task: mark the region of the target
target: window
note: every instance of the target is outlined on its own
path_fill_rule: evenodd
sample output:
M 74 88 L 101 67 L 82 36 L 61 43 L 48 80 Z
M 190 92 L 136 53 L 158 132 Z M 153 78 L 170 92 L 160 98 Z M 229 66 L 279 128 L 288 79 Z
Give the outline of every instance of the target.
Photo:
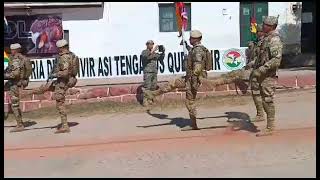
M 63 37 L 63 39 L 67 40 L 67 41 L 69 45 L 70 48 L 69 34 L 69 30 L 64 30 Z
M 159 5 L 159 27 L 160 32 L 176 32 L 178 31 L 177 24 L 176 15 L 176 11 L 175 4 L 173 3 L 166 3 L 164 4 L 162 3 L 157 5 Z M 191 29 L 191 3 L 185 3 L 188 19 L 187 31 L 190 31 Z

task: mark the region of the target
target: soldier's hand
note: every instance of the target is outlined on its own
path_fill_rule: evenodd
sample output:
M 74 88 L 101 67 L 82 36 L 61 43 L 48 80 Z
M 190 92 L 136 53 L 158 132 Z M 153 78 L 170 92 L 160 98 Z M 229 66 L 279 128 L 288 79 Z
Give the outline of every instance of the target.
M 153 49 L 153 51 L 154 51 L 158 50 L 159 46 L 157 45 L 155 45 Z

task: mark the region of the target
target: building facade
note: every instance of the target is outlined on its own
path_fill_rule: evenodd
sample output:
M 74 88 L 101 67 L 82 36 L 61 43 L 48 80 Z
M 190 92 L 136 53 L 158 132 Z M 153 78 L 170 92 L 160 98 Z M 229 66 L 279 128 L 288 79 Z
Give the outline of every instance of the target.
M 140 53 L 145 47 L 146 40 L 153 39 L 155 43 L 164 45 L 166 49 L 166 55 L 163 61 L 158 62 L 159 74 L 184 74 L 183 50 L 180 44 L 182 38 L 178 38 L 174 4 L 167 2 L 102 2 L 100 3 L 78 3 L 68 5 L 61 3 L 51 4 L 47 3 L 27 4 L 19 4 L 5 3 L 4 15 L 7 17 L 19 15 L 52 14 L 61 14 L 64 33 L 64 38 L 70 42 L 70 49 L 80 57 L 80 78 L 106 78 L 132 76 L 141 76 L 142 70 L 140 59 Z M 280 29 L 292 23 L 298 32 L 284 40 L 289 44 L 300 44 L 301 40 L 299 26 L 301 30 L 301 18 L 296 18 L 302 11 L 294 13 L 292 7 L 298 2 L 185 2 L 189 20 L 185 39 L 188 40 L 190 29 L 199 29 L 203 34 L 202 43 L 212 51 L 214 64 L 213 71 L 221 72 L 238 69 L 245 65 L 245 56 L 244 51 L 251 37 L 250 28 L 250 17 L 255 16 L 257 23 L 261 23 L 263 16 L 279 16 L 278 30 L 284 34 L 289 32 Z M 34 57 L 34 72 L 32 80 L 37 81 L 45 80 L 50 69 L 48 63 L 53 61 L 53 57 Z M 231 59 L 237 60 L 231 63 Z

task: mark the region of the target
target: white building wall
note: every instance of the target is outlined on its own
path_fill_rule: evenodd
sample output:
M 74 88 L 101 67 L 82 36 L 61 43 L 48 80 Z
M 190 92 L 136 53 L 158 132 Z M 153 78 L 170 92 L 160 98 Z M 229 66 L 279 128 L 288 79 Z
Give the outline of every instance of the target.
M 177 32 L 167 33 L 169 32 L 159 32 L 159 12 L 158 3 L 154 2 L 105 2 L 101 13 L 98 8 L 56 9 L 37 9 L 33 10 L 32 14 L 38 14 L 63 13 L 63 28 L 69 30 L 69 38 L 72 50 L 81 56 L 92 56 L 90 55 L 102 56 L 108 54 L 126 54 L 135 52 L 144 49 L 146 40 L 153 39 L 158 43 L 163 44 L 167 47 L 167 50 L 177 50 L 182 48 L 179 45 L 180 40 L 177 36 Z M 198 29 L 202 31 L 203 35 L 203 44 L 211 48 L 221 49 L 222 48 L 235 48 L 240 46 L 239 13 L 239 2 L 192 2 L 191 9 L 192 15 L 192 29 Z M 285 23 L 296 23 L 294 17 L 291 13 L 291 5 L 296 2 L 269 2 L 269 15 L 274 16 L 280 15 L 278 29 Z M 4 13 L 8 16 L 19 14 L 16 12 L 12 11 Z M 221 10 L 225 8 L 228 11 L 229 15 L 223 15 Z M 190 34 L 186 33 L 187 37 Z
M 158 3 L 154 2 L 105 2 L 103 8 L 59 9 L 33 10 L 34 14 L 62 13 L 63 19 L 63 28 L 69 31 L 69 38 L 71 51 L 75 52 L 80 58 L 87 58 L 91 57 L 96 60 L 99 58 L 118 56 L 140 55 L 141 51 L 145 48 L 145 42 L 152 38 L 156 43 L 165 45 L 166 49 L 166 53 L 171 52 L 182 52 L 182 46 L 179 45 L 181 38 L 177 38 L 178 32 L 159 32 L 159 10 Z M 222 50 L 220 56 L 222 57 L 225 50 L 232 48 L 240 48 L 240 43 L 239 2 L 191 2 L 191 17 L 192 29 L 199 29 L 203 34 L 203 38 L 202 43 L 211 50 Z M 291 4 L 290 2 L 269 2 L 269 15 L 279 16 L 279 27 L 285 23 L 292 22 L 292 18 L 288 10 Z M 14 12 L 5 12 L 5 15 L 18 15 Z M 221 63 L 221 71 L 228 71 Z M 228 15 L 223 15 L 223 9 L 226 9 Z M 112 69 L 116 66 L 112 58 Z M 186 40 L 188 40 L 189 32 L 186 32 Z M 163 61 L 168 61 L 167 55 Z M 243 53 L 245 47 L 241 47 Z
M 64 29 L 68 29 L 70 42 L 72 43 L 72 50 L 81 56 L 95 55 L 100 56 L 108 54 L 127 54 L 139 52 L 145 48 L 145 43 L 148 39 L 152 39 L 160 44 L 164 44 L 167 50 L 172 50 L 176 51 L 182 49 L 179 44 L 181 39 L 177 37 L 178 32 L 159 32 L 159 12 L 158 3 L 152 2 L 137 3 L 137 2 L 119 2 L 115 3 L 105 3 L 104 14 L 103 19 L 92 21 L 64 21 L 63 24 Z M 222 48 L 239 47 L 240 43 L 239 18 L 239 3 L 226 2 L 212 3 L 201 3 L 193 2 L 191 6 L 192 16 L 192 29 L 198 29 L 202 31 L 203 35 L 203 44 L 211 48 Z M 230 16 L 222 16 L 222 8 L 226 8 L 230 11 Z M 186 33 L 188 40 L 189 32 Z M 88 45 L 91 47 L 83 48 Z
M 303 2 L 269 2 L 269 15 L 271 15 L 275 16 L 279 15 L 279 24 L 277 28 L 280 34 L 280 36 L 284 45 L 283 53 L 286 54 L 297 54 L 301 52 L 301 14 L 301 9 L 296 12 L 296 14 L 300 19 L 296 19 L 294 14 L 292 10 L 292 5 L 294 4 L 301 3 Z

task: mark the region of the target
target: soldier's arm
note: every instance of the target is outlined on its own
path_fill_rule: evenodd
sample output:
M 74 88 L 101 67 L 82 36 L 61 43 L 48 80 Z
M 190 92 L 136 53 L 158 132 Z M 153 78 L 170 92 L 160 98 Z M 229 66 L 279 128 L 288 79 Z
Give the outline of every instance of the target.
M 65 56 L 61 56 L 63 57 L 60 57 L 58 64 L 59 70 L 57 73 L 57 77 L 62 78 L 67 78 L 69 75 L 69 57 Z
M 147 51 L 143 51 L 142 53 L 142 57 L 143 55 L 146 59 L 151 60 L 157 57 L 157 54 L 153 52 Z
M 282 55 L 282 50 L 283 46 L 281 41 L 280 38 L 281 37 L 275 36 L 277 37 L 273 37 L 270 41 L 268 52 L 270 60 L 264 64 L 264 65 L 259 68 L 260 72 L 264 73 L 271 69 L 276 69 L 280 66 Z
M 193 61 L 194 63 L 193 62 L 194 75 L 199 76 L 201 74 L 202 70 L 202 61 L 204 53 L 203 49 L 201 47 L 197 47 L 194 49 L 194 53 L 195 53 Z

